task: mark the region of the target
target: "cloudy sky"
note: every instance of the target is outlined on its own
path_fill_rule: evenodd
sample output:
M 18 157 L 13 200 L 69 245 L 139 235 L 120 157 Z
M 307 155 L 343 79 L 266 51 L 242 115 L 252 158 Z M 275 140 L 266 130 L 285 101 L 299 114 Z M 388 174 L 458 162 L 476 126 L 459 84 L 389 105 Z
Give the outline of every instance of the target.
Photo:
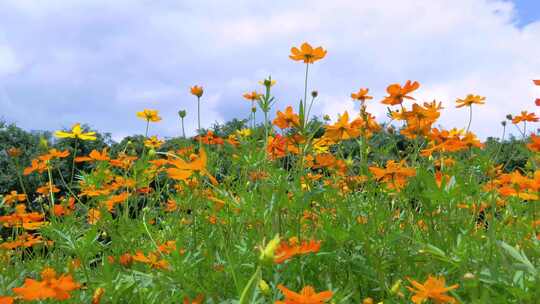
M 524 110 L 535 111 L 534 99 L 540 96 L 540 88 L 532 85 L 532 79 L 540 77 L 540 0 L 399 0 L 360 1 L 356 0 L 265 1 L 249 0 L 185 0 L 181 1 L 119 0 L 0 0 L 0 118 L 30 130 L 44 129 L 55 130 L 79 122 L 87 123 L 96 129 L 112 133 L 115 139 L 144 131 L 144 124 L 134 114 L 145 108 L 159 109 L 164 120 L 152 127 L 150 133 L 165 137 L 178 135 L 180 131 L 177 110 L 186 109 L 188 131 L 192 132 L 196 124 L 196 101 L 189 93 L 189 86 L 196 84 L 204 86 L 202 125 L 209 126 L 212 122 L 248 117 L 250 105 L 240 96 L 245 92 L 260 88 L 257 81 L 271 74 L 278 82 L 274 91 L 278 100 L 276 110 L 297 102 L 303 94 L 303 65 L 287 58 L 291 47 L 305 41 L 326 47 L 329 55 L 311 68 L 310 88 L 320 91 L 314 112 L 334 115 L 342 111 L 357 112 L 359 107 L 350 100 L 350 93 L 367 86 L 375 98 L 369 109 L 383 121 L 385 108 L 377 103 L 384 96 L 386 86 L 391 83 L 403 83 L 408 79 L 420 81 L 421 87 L 415 95 L 419 101 L 439 100 L 446 106 L 440 123 L 445 127 L 465 127 L 468 117 L 466 109 L 454 109 L 454 99 L 473 93 L 486 96 L 488 104 L 476 110 L 471 128 L 482 137 L 501 134 L 500 122 L 506 114 Z

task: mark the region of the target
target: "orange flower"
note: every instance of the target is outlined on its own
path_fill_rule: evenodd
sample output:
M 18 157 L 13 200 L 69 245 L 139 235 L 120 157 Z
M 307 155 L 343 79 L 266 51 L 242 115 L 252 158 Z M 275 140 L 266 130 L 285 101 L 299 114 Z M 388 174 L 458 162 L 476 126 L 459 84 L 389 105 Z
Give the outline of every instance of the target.
M 285 157 L 286 153 L 287 144 L 286 139 L 282 136 L 278 134 L 275 137 L 271 136 L 268 137 L 268 140 L 267 153 L 270 159 L 276 159 Z
M 463 99 L 457 99 L 456 102 L 456 108 L 460 108 L 466 106 L 472 106 L 472 104 L 485 104 L 484 100 L 487 98 L 477 95 L 469 94 Z
M 530 138 L 531 140 L 531 142 L 527 144 L 528 149 L 534 152 L 540 152 L 540 136 L 534 135 L 536 134 L 531 134 Z
M 402 108 L 401 111 L 392 112 L 392 117 L 397 120 L 405 120 L 407 123 L 405 128 L 400 131 L 400 133 L 408 138 L 413 139 L 419 136 L 426 136 L 430 133 L 432 126 L 440 116 L 439 110 L 442 109 L 441 105 L 435 102 L 429 103 L 424 103 L 424 106 L 413 104 L 411 112 Z
M 127 252 L 119 257 L 119 262 L 122 266 L 129 267 L 133 262 L 133 256 Z
M 190 300 L 187 296 L 183 298 L 183 304 L 202 304 L 204 300 L 204 296 L 203 294 L 199 294 L 195 299 L 191 300 Z
M 384 104 L 393 105 L 397 105 L 402 103 L 404 98 L 407 99 L 415 100 L 413 97 L 406 95 L 412 92 L 419 88 L 419 83 L 416 81 L 412 83 L 409 79 L 403 87 L 399 84 L 393 84 L 388 86 L 387 89 L 389 96 L 385 97 L 382 102 Z
M 48 153 L 39 156 L 31 161 L 31 166 L 24 169 L 23 174 L 28 175 L 36 171 L 39 173 L 46 171 L 50 164 L 50 162 L 56 158 L 66 158 L 71 153 L 67 150 L 63 151 L 59 151 L 55 149 L 50 149 Z
M 300 244 L 296 237 L 291 237 L 288 242 L 282 241 L 277 249 L 276 248 L 274 263 L 281 264 L 287 260 L 299 255 L 310 253 L 315 253 L 319 251 L 321 245 L 321 241 L 311 240 L 307 241 L 305 240 Z
M 111 159 L 108 155 L 107 148 L 104 148 L 101 152 L 94 149 L 90 153 L 87 157 L 77 157 L 75 158 L 75 162 L 83 162 L 90 161 L 88 162 L 97 161 L 108 161 Z
M 40 213 L 34 212 L 27 213 L 25 204 L 19 204 L 15 206 L 15 211 L 13 214 L 9 215 L 0 216 L 0 222 L 6 227 L 14 227 L 19 228 L 21 227 L 27 230 L 35 230 L 48 223 L 43 221 L 44 215 Z
M 252 101 L 256 101 L 263 95 L 256 92 L 257 91 L 253 91 L 251 92 L 250 92 L 243 94 L 243 97 L 247 100 Z
M 87 219 L 88 223 L 92 225 L 96 224 L 100 219 L 101 217 L 101 213 L 98 209 L 92 208 L 88 210 Z
M 113 211 L 116 205 L 123 203 L 127 200 L 129 196 L 128 192 L 123 192 L 119 194 L 111 196 L 109 199 L 104 202 L 109 212 Z
M 291 54 L 289 57 L 293 60 L 298 61 L 302 61 L 307 64 L 313 63 L 316 61 L 321 59 L 325 57 L 328 52 L 320 46 L 314 49 L 309 43 L 305 42 L 304 41 L 299 50 L 296 46 L 291 48 Z
M 41 272 L 42 281 L 27 278 L 23 286 L 21 287 L 13 288 L 13 291 L 25 301 L 52 299 L 59 300 L 66 300 L 70 298 L 70 292 L 79 289 L 81 285 L 73 280 L 72 275 L 62 275 L 58 278 L 54 269 L 50 268 L 46 268 Z
M 75 208 L 75 198 L 71 197 L 70 198 L 62 204 L 55 204 L 53 208 L 54 214 L 54 215 L 58 216 L 62 216 L 71 214 Z
M 295 114 L 292 107 L 288 106 L 285 110 L 285 112 L 277 111 L 277 117 L 274 119 L 273 124 L 282 129 L 284 129 L 292 127 L 298 127 L 300 124 L 299 115 Z
M 176 250 L 176 241 L 172 240 L 168 241 L 166 241 L 166 242 L 158 246 L 158 251 L 165 254 L 169 254 L 174 251 Z
M 166 270 L 169 266 L 169 264 L 166 260 L 160 259 L 159 258 L 159 254 L 152 252 L 147 255 L 149 256 L 145 256 L 142 252 L 138 251 L 137 251 L 135 255 L 133 255 L 133 260 L 139 262 L 146 264 L 147 264 L 153 268 L 156 269 Z
M 198 98 L 202 97 L 204 91 L 202 86 L 194 85 L 196 86 L 192 86 L 190 89 L 191 94 L 198 97 Z
M 375 176 L 376 180 L 380 181 L 385 182 L 389 189 L 393 189 L 399 192 L 403 188 L 405 187 L 408 178 L 416 175 L 416 170 L 413 168 L 409 168 L 405 167 L 405 159 L 397 163 L 393 160 L 389 160 L 386 164 L 386 168 L 381 168 L 373 166 L 369 167 L 369 171 Z
M 214 134 L 214 132 L 209 130 L 206 135 L 203 136 L 199 135 L 195 137 L 195 140 L 199 140 L 200 139 L 202 143 L 210 145 L 222 145 L 224 144 L 224 140 L 218 136 Z
M 157 122 L 161 120 L 161 118 L 158 114 L 158 112 L 157 110 L 147 109 L 142 110 L 144 111 L 138 112 L 137 111 L 137 116 L 147 121 L 148 122 Z
M 373 97 L 367 95 L 369 91 L 370 90 L 366 88 L 362 88 L 356 93 L 352 93 L 351 96 L 352 99 L 355 100 L 361 101 L 363 104 L 366 100 L 373 99 Z
M 207 156 L 205 150 L 201 149 L 198 157 L 194 156 L 194 160 L 190 162 L 187 162 L 180 158 L 172 159 L 168 162 L 175 167 L 167 169 L 168 176 L 173 179 L 178 180 L 182 180 L 186 182 L 194 173 L 198 173 L 209 178 L 212 184 L 217 185 L 218 183 L 216 179 L 208 172 L 206 168 L 207 162 Z
M 410 299 L 416 304 L 420 304 L 427 300 L 432 300 L 436 303 L 440 304 L 447 303 L 456 303 L 456 299 L 450 296 L 446 295 L 446 292 L 456 289 L 460 286 L 457 284 L 447 287 L 445 285 L 445 277 L 434 277 L 430 275 L 426 281 L 422 284 L 416 281 L 409 279 L 414 288 L 406 287 L 415 294 Z
M 13 304 L 14 302 L 14 298 L 9 296 L 0 296 L 0 304 Z
M 526 111 L 521 111 L 521 114 L 516 116 L 512 119 L 512 123 L 514 124 L 518 124 L 521 122 L 538 122 L 539 120 L 535 113 L 530 113 Z
M 349 123 L 349 116 L 346 110 L 343 115 L 341 115 L 336 123 L 332 125 L 326 126 L 326 130 L 324 136 L 325 137 L 329 138 L 334 141 L 346 140 L 358 137 L 361 133 L 360 129 L 355 127 L 353 123 Z
M 321 304 L 331 299 L 333 295 L 333 291 L 324 291 L 317 294 L 315 290 L 312 286 L 306 286 L 298 293 L 292 291 L 288 289 L 283 285 L 279 283 L 278 288 L 281 291 L 285 298 L 284 301 L 276 301 L 275 304 Z
M 12 147 L 8 149 L 7 149 L 6 153 L 7 151 L 8 156 L 16 158 L 23 154 L 22 153 L 21 149 L 13 147 Z
M 1 244 L 0 243 L 0 248 L 10 250 L 18 248 L 26 248 L 31 247 L 34 245 L 43 243 L 43 241 L 42 237 L 38 235 L 38 236 L 31 235 L 31 234 L 24 233 L 20 235 L 18 235 L 16 240 L 9 242 L 5 242 Z
M 20 194 L 16 191 L 11 191 L 10 193 L 5 195 L 4 198 L 4 203 L 8 205 L 10 205 L 15 202 L 21 202 L 25 201 L 27 197 L 26 196 L 25 194 Z

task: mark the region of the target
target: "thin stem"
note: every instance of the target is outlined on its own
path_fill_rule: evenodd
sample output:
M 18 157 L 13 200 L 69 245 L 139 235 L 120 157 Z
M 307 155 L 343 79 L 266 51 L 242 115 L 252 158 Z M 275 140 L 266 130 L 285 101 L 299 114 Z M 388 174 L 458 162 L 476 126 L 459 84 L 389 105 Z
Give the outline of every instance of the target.
M 47 166 L 47 167 L 49 182 L 49 186 L 50 204 L 50 209 L 49 211 L 52 218 L 54 218 L 54 206 L 55 204 L 53 190 L 53 182 L 51 168 L 49 163 Z
M 268 115 L 267 111 L 264 111 L 264 121 L 265 137 L 265 151 L 268 143 Z
M 307 89 L 308 77 L 309 67 L 309 63 L 306 63 L 305 80 L 304 86 L 305 84 L 304 91 L 304 96 L 303 103 L 304 112 L 305 114 L 307 104 Z M 304 126 L 306 122 L 307 121 L 307 117 L 304 117 Z M 305 116 L 307 115 L 303 115 Z
M 252 106 L 251 110 L 253 115 L 253 129 L 255 129 L 256 125 L 256 113 L 257 112 L 253 111 L 254 106 L 254 102 L 252 100 Z
M 184 121 L 184 118 L 181 118 L 182 132 L 183 138 L 187 137 L 185 135 Z
M 469 108 L 469 121 L 467 126 L 466 133 L 468 133 L 471 125 L 472 119 L 472 105 L 470 105 Z
M 72 165 L 71 175 L 70 180 L 70 184 L 68 185 L 72 186 L 73 180 L 74 179 L 75 165 L 76 164 L 75 161 L 77 155 L 78 145 L 78 141 L 76 137 L 75 139 L 75 145 L 73 154 Z
M 312 107 L 315 97 L 312 97 L 309 107 L 307 111 L 306 120 L 306 125 L 309 121 L 309 117 Z
M 148 137 L 149 124 L 150 120 L 147 120 L 146 128 L 145 133 L 145 137 Z
M 22 177 L 20 168 L 19 164 L 18 159 L 14 159 L 13 162 L 16 170 L 19 183 L 22 190 L 26 197 L 27 202 L 30 203 L 30 202 L 26 189 L 24 185 L 24 182 Z
M 201 127 L 200 120 L 201 120 L 200 117 L 200 97 L 197 97 L 197 103 L 198 119 L 198 133 L 200 134 Z

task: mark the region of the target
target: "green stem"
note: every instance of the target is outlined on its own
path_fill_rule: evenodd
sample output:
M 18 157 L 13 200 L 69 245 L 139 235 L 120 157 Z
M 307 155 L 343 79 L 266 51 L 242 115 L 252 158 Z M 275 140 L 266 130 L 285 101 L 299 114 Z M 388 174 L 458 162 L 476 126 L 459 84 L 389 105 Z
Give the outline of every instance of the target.
M 50 208 L 49 212 L 51 216 L 51 218 L 54 218 L 54 206 L 55 204 L 53 190 L 53 182 L 51 168 L 49 163 L 47 167 L 49 182 L 49 186 L 50 204 Z
M 13 160 L 17 173 L 18 180 L 22 190 L 26 197 L 27 202 L 30 203 L 30 201 L 28 195 L 28 194 L 24 185 L 24 182 L 21 173 L 20 167 L 18 162 L 18 158 Z
M 244 288 L 239 301 L 238 303 L 241 304 L 248 304 L 253 303 L 252 298 L 258 282 L 260 280 L 261 274 L 261 268 L 262 267 L 258 266 L 255 272 L 250 279 Z
M 472 105 L 470 105 L 469 108 L 469 121 L 466 129 L 466 133 L 468 133 L 471 125 L 472 119 Z
M 198 120 L 198 133 L 200 133 L 201 128 L 200 119 L 201 121 L 200 116 L 200 97 L 197 97 L 197 104 Z
M 184 118 L 181 118 L 182 132 L 183 138 L 187 137 L 185 135 L 184 121 Z
M 309 67 L 309 63 L 306 63 L 305 79 L 304 88 L 304 95 L 303 104 L 304 112 L 305 114 L 307 103 L 307 89 L 308 77 Z M 304 126 L 307 121 L 307 117 L 305 117 L 304 120 L 303 125 L 304 123 Z
M 77 155 L 78 145 L 78 141 L 76 137 L 75 139 L 75 143 L 72 162 L 72 167 L 70 181 L 70 185 L 71 187 L 73 182 L 75 170 L 75 160 Z

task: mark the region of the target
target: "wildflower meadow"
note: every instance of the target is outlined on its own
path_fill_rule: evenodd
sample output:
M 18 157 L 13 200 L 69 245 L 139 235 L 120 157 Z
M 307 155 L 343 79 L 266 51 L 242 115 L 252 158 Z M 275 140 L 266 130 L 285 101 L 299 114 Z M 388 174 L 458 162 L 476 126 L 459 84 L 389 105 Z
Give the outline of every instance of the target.
M 281 81 L 269 76 L 245 92 L 246 116 L 216 127 L 201 125 L 207 95 L 203 82 L 181 89 L 198 108 L 195 114 L 178 108 L 178 125 L 182 128 L 177 137 L 165 138 L 155 134 L 152 129 L 163 120 L 158 110 L 141 108 L 138 113 L 125 113 L 128 118 L 139 119 L 140 128 L 120 143 L 107 142 L 102 134 L 80 123 L 42 138 L 31 137 L 15 126 L 2 125 L 0 153 L 4 172 L 0 190 L 0 303 L 241 303 L 311 304 L 322 303 L 540 303 L 540 209 L 540 136 L 536 135 L 537 114 L 517 109 L 502 121 L 495 138 L 481 139 L 474 134 L 474 123 L 490 100 L 472 88 L 469 95 L 455 97 L 454 107 L 443 108 L 438 99 L 426 101 L 415 96 L 422 88 L 421 81 L 409 80 L 387 85 L 385 96 L 372 96 L 366 87 L 351 88 L 350 102 L 361 110 L 356 114 L 344 112 L 337 117 L 316 116 L 311 112 L 320 97 L 309 82 L 318 76 L 313 66 L 330 57 L 333 51 L 303 43 L 290 49 L 290 63 L 304 72 L 304 89 L 291 105 L 278 109 L 274 93 Z M 459 111 L 468 119 L 466 125 L 440 127 L 437 123 L 442 111 Z M 186 137 L 184 118 L 197 117 L 197 135 Z M 376 102 L 387 106 L 386 117 L 374 117 L 369 108 Z M 530 80 L 531 87 L 540 86 L 540 80 Z

